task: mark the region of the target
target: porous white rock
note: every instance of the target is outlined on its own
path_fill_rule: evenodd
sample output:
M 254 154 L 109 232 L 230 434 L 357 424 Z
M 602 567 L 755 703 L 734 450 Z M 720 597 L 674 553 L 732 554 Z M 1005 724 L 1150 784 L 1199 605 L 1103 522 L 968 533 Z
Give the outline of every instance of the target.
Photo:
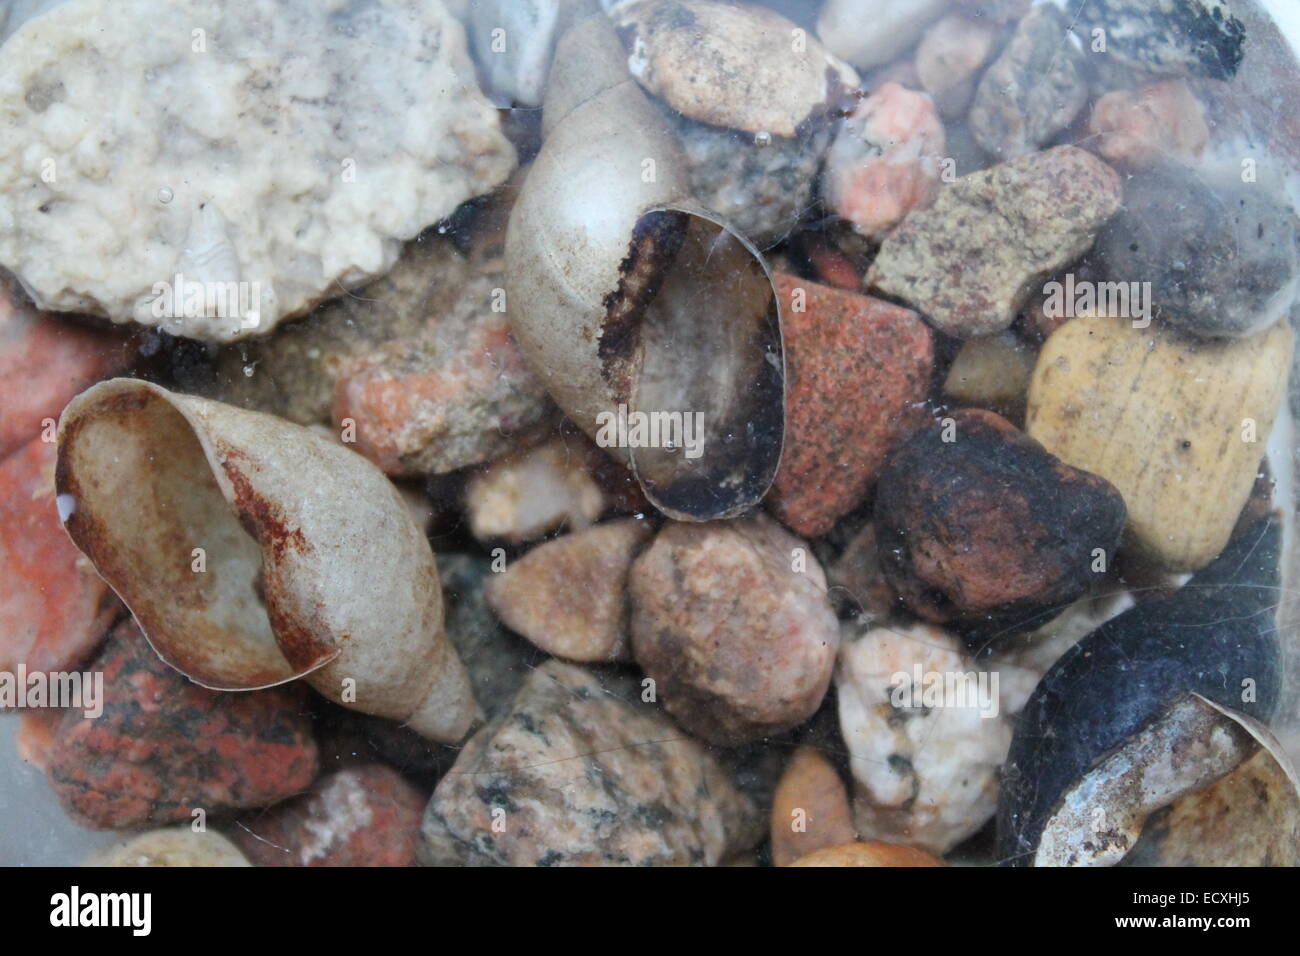
M 256 334 L 392 267 L 405 240 L 505 180 L 517 159 L 476 79 L 461 24 L 434 0 L 68 0 L 22 23 L 0 51 L 0 264 L 13 271 L 41 308 L 89 312 L 166 328 L 176 334 L 225 342 Z

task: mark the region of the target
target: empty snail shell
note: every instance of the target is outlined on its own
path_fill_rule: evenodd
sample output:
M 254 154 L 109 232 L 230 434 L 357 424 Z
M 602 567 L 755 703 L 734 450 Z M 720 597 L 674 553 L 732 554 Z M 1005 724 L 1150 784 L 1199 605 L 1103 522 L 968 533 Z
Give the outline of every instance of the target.
M 651 502 L 668 515 L 683 520 L 710 520 L 738 515 L 757 504 L 768 489 L 779 462 L 784 430 L 784 374 L 778 301 L 765 263 L 751 243 L 689 197 L 687 165 L 672 131 L 627 72 L 626 55 L 607 17 L 598 14 L 579 19 L 558 40 L 544 105 L 543 144 L 513 207 L 506 241 L 508 310 L 516 340 L 557 404 L 598 443 L 630 465 Z M 703 439 L 687 449 L 678 441 L 639 440 L 634 429 L 654 419 L 676 435 L 698 423 Z
M 70 402 L 59 424 L 56 490 L 67 533 L 131 610 L 160 658 L 202 686 L 220 690 L 249 690 L 303 677 L 324 696 L 355 709 L 406 722 L 429 738 L 450 743 L 461 740 L 480 716 L 465 670 L 444 633 L 441 590 L 434 555 L 391 483 L 363 457 L 308 429 L 262 414 L 167 390 L 138 380 L 119 378 L 94 386 Z

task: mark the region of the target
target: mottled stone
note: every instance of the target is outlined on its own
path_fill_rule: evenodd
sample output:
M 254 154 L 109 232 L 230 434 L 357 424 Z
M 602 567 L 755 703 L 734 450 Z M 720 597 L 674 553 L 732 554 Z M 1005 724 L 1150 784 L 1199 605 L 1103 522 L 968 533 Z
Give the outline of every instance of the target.
M 916 848 L 880 842 L 861 843 L 856 842 L 825 848 L 809 854 L 786 865 L 801 867 L 898 867 L 913 866 L 932 867 L 945 865 L 941 860 Z
M 636 561 L 628 578 L 632 605 L 632 647 L 636 660 L 654 683 L 665 708 L 685 729 L 711 742 L 732 746 L 776 734 L 803 723 L 818 709 L 829 682 L 838 640 L 838 626 L 828 598 L 824 574 L 805 544 L 760 512 L 749 518 L 704 524 L 668 523 Z
M 89 867 L 247 867 L 252 865 L 234 844 L 224 836 L 214 831 L 194 831 L 189 825 L 175 828 L 151 831 L 96 852 L 83 865 Z
M 104 673 L 104 708 L 99 718 L 87 718 L 77 709 L 66 712 L 48 756 L 47 777 L 63 809 L 81 824 L 99 828 L 128 828 L 191 819 L 191 811 L 202 808 L 208 816 L 273 804 L 308 787 L 317 773 L 318 757 L 302 697 L 296 686 L 237 693 L 214 692 L 196 686 L 160 660 L 129 618 L 119 626 L 91 670 Z
M 481 463 L 512 451 L 548 424 L 555 412 L 542 385 L 531 372 L 513 338 L 505 310 L 504 277 L 499 273 L 479 274 L 456 290 L 455 305 L 413 337 L 392 342 L 343 366 L 334 388 L 333 419 L 341 433 L 349 421 L 355 423 L 355 448 L 390 475 L 441 474 Z
M 1123 65 L 1158 75 L 1192 75 L 1224 80 L 1234 76 L 1243 58 L 1246 39 L 1245 26 L 1233 13 L 1233 3 L 1228 0 L 1090 0 L 1078 6 L 1076 27 L 1082 35 L 1090 37 L 1097 28 L 1105 31 L 1107 57 L 1113 57 Z
M 865 498 L 891 447 L 922 420 L 921 405 L 928 391 L 933 362 L 932 334 L 914 312 L 868 296 L 846 292 L 780 272 L 775 278 L 782 305 L 787 382 L 787 413 L 784 452 L 769 501 L 772 512 L 791 529 L 805 537 L 818 537 Z
M 1133 89 L 1111 91 L 1097 100 L 1089 120 L 1089 132 L 1097 138 L 1097 149 L 1107 161 L 1131 170 L 1140 170 L 1168 161 L 1188 161 L 1199 157 L 1208 143 L 1209 133 L 1202 106 L 1184 80 L 1172 80 Z
M 917 48 L 915 58 L 917 72 L 922 88 L 929 94 L 944 118 L 962 117 L 971 102 L 979 73 L 997 48 L 1003 31 L 991 22 L 958 14 L 953 14 L 945 17 L 929 28 Z
M 802 745 L 795 752 L 785 770 L 777 787 L 770 817 L 770 831 L 772 864 L 778 866 L 787 865 L 817 850 L 853 842 L 856 837 L 852 822 L 848 791 L 837 770 L 817 749 Z
M 700 744 L 681 734 L 654 704 L 612 695 L 589 671 L 553 659 L 533 670 L 510 709 L 476 733 L 436 789 L 424 816 L 421 861 L 431 865 L 714 865 L 761 840 L 762 822 L 750 800 L 737 791 L 722 769 Z
M 997 771 L 1005 756 L 1012 737 L 990 676 L 985 674 L 986 699 L 979 699 L 977 667 L 962 652 L 957 638 L 933 626 L 917 624 L 905 629 L 873 628 L 852 641 L 847 634 L 835 676 L 841 729 L 856 783 L 854 802 L 855 825 L 861 838 L 908 844 L 941 855 L 979 830 L 996 811 L 998 787 Z M 945 682 L 957 675 L 969 675 L 965 699 L 924 696 L 931 679 L 930 674 Z
M 961 339 L 987 335 L 1008 328 L 1036 286 L 1090 248 L 1100 227 L 1121 207 L 1120 178 L 1111 168 L 1079 148 L 1064 145 L 968 175 L 943 189 L 932 208 L 912 212 L 886 239 L 866 278 L 868 284 L 911 305 L 942 331 Z
M 877 240 L 899 223 L 910 210 L 930 205 L 939 191 L 941 165 L 946 154 L 944 131 L 930 97 L 891 82 L 874 89 L 841 124 L 826 159 L 822 190 L 830 207 L 864 236 Z
M 629 518 L 612 521 L 540 544 L 488 581 L 486 595 L 490 607 L 506 625 L 552 655 L 580 662 L 629 660 L 627 582 L 632 560 L 651 535 L 651 526 L 645 519 Z
M 1082 54 L 1070 38 L 1067 21 L 1061 10 L 1049 4 L 1036 6 L 1020 23 L 1001 54 L 981 77 L 970 112 L 970 127 L 975 138 L 986 151 L 1001 159 L 1013 159 L 1031 153 L 1068 127 L 1087 102 L 1089 93 Z
M 493 462 L 469 478 L 465 490 L 465 504 L 472 534 L 480 541 L 500 540 L 511 543 L 520 543 L 538 538 L 560 527 L 578 530 L 588 527 L 608 508 L 608 495 L 593 477 L 585 447 L 558 437 L 534 448 Z
M 0 395 L 4 396 L 4 412 L 0 419 L 0 460 L 43 433 L 58 417 L 69 400 L 90 385 L 125 368 L 130 357 L 125 337 L 119 333 L 96 329 L 39 312 L 6 281 L 0 280 Z
M 237 843 L 250 860 L 260 866 L 334 867 L 343 866 L 414 866 L 420 826 L 426 796 L 387 766 L 369 764 L 350 768 L 319 778 L 308 793 L 258 814 L 241 819 L 233 833 Z
M 1029 628 L 1062 609 L 1086 592 L 1097 573 L 1097 553 L 1113 556 L 1125 524 L 1124 500 L 1107 480 L 1065 464 L 999 416 L 983 410 L 962 410 L 918 433 L 891 456 L 881 475 L 875 509 L 878 554 L 886 577 L 913 611 L 929 621 L 957 623 L 986 632 Z
M 84 659 L 99 642 L 121 608 L 119 601 L 71 542 L 61 524 L 54 483 L 57 446 L 38 437 L 0 463 L 0 578 L 5 584 L 0 596 L 0 671 L 14 672 L 20 664 L 29 671 L 70 671 Z
M 1098 236 L 1096 252 L 1107 280 L 1146 291 L 1153 316 L 1167 324 L 1201 336 L 1241 338 L 1266 329 L 1288 313 L 1300 288 L 1300 250 L 1297 246 L 1297 215 L 1282 184 L 1269 181 L 1242 182 L 1242 165 L 1233 161 L 1221 169 L 1195 170 L 1170 163 L 1131 177 L 1125 184 L 1125 205 Z
M 1178 336 L 1158 327 L 1135 328 L 1131 320 L 1098 316 L 1072 319 L 1050 338 L 1040 353 L 1029 392 L 1026 428 L 1029 434 L 1066 463 L 1104 477 L 1122 493 L 1128 512 L 1126 545 L 1164 569 L 1188 572 L 1206 566 L 1223 549 L 1250 494 L 1275 416 L 1285 393 L 1295 336 L 1285 322 L 1245 340 L 1203 342 Z
M 0 121 L 8 132 L 0 147 L 0 261 L 17 274 L 42 308 L 96 313 L 196 338 L 227 341 L 268 331 L 280 321 L 392 268 L 403 241 L 504 181 L 515 165 L 515 151 L 500 131 L 496 112 L 479 91 L 461 25 L 439 3 L 381 0 L 358 7 L 274 0 L 68 0 L 24 24 L 6 44 L 0 67 Z

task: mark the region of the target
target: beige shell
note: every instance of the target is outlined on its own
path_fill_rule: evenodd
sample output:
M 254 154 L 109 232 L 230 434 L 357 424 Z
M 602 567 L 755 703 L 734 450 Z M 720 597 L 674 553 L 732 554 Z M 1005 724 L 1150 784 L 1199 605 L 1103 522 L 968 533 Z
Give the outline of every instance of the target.
M 756 5 L 732 5 L 711 0 L 641 0 L 616 7 L 611 14 L 628 55 L 628 70 L 648 90 L 689 119 L 749 132 L 793 138 L 807 120 L 834 112 L 846 95 L 858 86 L 857 73 L 828 52 L 818 40 L 781 15 Z
M 319 692 L 342 705 L 404 722 L 437 741 L 459 742 L 480 716 L 466 673 L 443 631 L 441 590 L 433 554 L 392 483 L 360 455 L 307 429 L 267 415 L 180 394 L 138 380 L 119 378 L 94 386 L 70 402 L 60 422 L 56 489 L 66 531 L 132 611 L 159 657 L 200 685 L 219 690 L 255 689 L 304 676 Z
M 779 461 L 784 429 L 784 377 L 778 300 L 765 264 L 751 244 L 689 198 L 687 165 L 665 119 L 627 75 L 622 49 L 606 16 L 581 18 L 558 42 L 543 113 L 543 144 L 513 207 L 506 240 L 508 310 L 517 343 L 557 404 L 600 445 L 631 466 L 651 502 L 670 516 L 685 520 L 710 520 L 739 514 L 756 505 L 767 491 Z M 700 455 L 688 458 L 682 447 L 639 447 L 616 436 L 621 405 L 629 414 L 700 414 L 705 435 Z

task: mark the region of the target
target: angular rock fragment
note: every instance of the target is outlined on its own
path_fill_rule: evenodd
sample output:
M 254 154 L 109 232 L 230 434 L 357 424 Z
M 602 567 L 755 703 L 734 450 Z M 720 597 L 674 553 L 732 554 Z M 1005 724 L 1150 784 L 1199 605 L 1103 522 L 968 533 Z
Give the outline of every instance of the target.
M 1126 546 L 1165 570 L 1189 571 L 1204 567 L 1222 551 L 1250 495 L 1276 413 L 1285 394 L 1294 336 L 1285 321 L 1266 332 L 1235 342 L 1203 342 L 1178 336 L 1157 327 L 1136 329 L 1130 319 L 1097 316 L 1072 319 L 1050 338 L 1040 353 L 1029 391 L 1025 430 L 1063 462 L 1105 478 L 1123 495 L 1128 517 Z
M 1208 143 L 1209 131 L 1201 105 L 1184 80 L 1171 80 L 1144 86 L 1139 89 L 1114 90 L 1099 98 L 1093 108 L 1089 121 L 1089 132 L 1097 138 L 1099 152 L 1107 161 L 1132 170 L 1144 169 L 1170 161 L 1190 161 L 1200 156 Z
M 490 607 L 506 625 L 552 655 L 580 662 L 603 662 L 630 659 L 628 632 L 627 580 L 632 561 L 653 532 L 647 520 L 629 518 L 611 521 L 543 543 L 507 566 L 504 573 L 491 576 L 485 593 Z
M 964 655 L 958 638 L 930 625 L 917 624 L 905 629 L 874 627 L 855 639 L 847 633 L 835 675 L 840 725 L 855 782 L 854 820 L 861 839 L 903 843 L 941 855 L 980 829 L 997 808 L 998 772 L 1011 740 L 1011 730 L 1000 710 L 997 684 Z M 961 689 L 949 697 L 946 688 Z
M 0 67 L 0 119 L 8 132 L 0 148 L 0 262 L 17 274 L 41 308 L 88 312 L 165 328 L 175 334 L 226 342 L 262 331 L 392 267 L 404 241 L 504 180 L 515 164 L 515 151 L 499 130 L 497 115 L 478 89 L 461 25 L 438 3 L 384 0 L 354 8 L 255 0 L 214 4 L 200 0 L 69 0 L 24 23 L 6 44 Z
M 816 537 L 828 531 L 838 518 L 862 502 L 892 446 L 923 420 L 920 408 L 928 391 L 934 352 L 931 332 L 915 313 L 875 298 L 842 291 L 780 272 L 775 278 L 782 305 L 787 377 L 787 415 L 785 445 L 769 502 L 776 517 L 801 536 Z
M 348 768 L 319 779 L 308 793 L 259 814 L 242 819 L 233 832 L 237 843 L 251 861 L 260 866 L 414 866 L 425 796 L 393 770 L 382 765 L 371 764 Z
M 796 750 L 785 770 L 776 791 L 771 812 L 771 831 L 772 863 L 776 866 L 787 865 L 818 850 L 853 842 L 855 838 L 847 789 L 833 765 L 816 749 L 804 746 Z
M 581 530 L 591 525 L 608 508 L 608 495 L 593 477 L 584 445 L 556 438 L 537 447 L 491 463 L 468 480 L 465 491 L 465 502 L 472 534 L 480 541 L 499 540 L 518 544 L 535 539 L 559 527 Z
M 1086 103 L 1089 95 L 1083 57 L 1070 38 L 1066 16 L 1054 5 L 1040 5 L 1020 21 L 1006 48 L 981 78 L 970 113 L 970 129 L 980 146 L 999 159 L 1013 159 L 1031 153 L 1067 128 Z
M 481 729 L 466 745 L 452 770 L 441 780 L 424 814 L 421 862 L 437 865 L 713 865 L 761 840 L 761 821 L 751 801 L 737 790 L 717 762 L 701 745 L 681 733 L 654 705 L 615 696 L 588 671 L 553 659 L 533 670 L 510 709 Z
M 803 543 L 760 512 L 749 518 L 703 524 L 669 523 L 635 562 L 629 576 L 632 611 L 632 649 L 637 661 L 656 686 L 656 694 L 666 709 L 686 730 L 717 744 L 736 745 L 788 730 L 809 718 L 818 708 L 829 683 L 839 637 L 837 621 L 828 599 L 824 574 Z
M 964 176 L 941 191 L 933 207 L 912 212 L 886 239 L 866 278 L 868 284 L 918 310 L 938 329 L 962 339 L 987 335 L 1008 328 L 1033 291 L 1051 274 L 1081 256 L 1092 244 L 1099 229 L 1121 206 L 1120 177 L 1108 166 L 1077 147 L 1061 146 Z
M 14 673 L 21 664 L 30 672 L 70 671 L 81 662 L 100 641 L 121 608 L 120 602 L 64 533 L 54 483 L 57 446 L 38 437 L 0 463 L 0 580 L 6 582 L 0 596 L 0 671 Z
M 1125 523 L 1125 508 L 1119 492 L 1108 481 L 1065 464 L 999 416 L 983 410 L 963 410 L 915 435 L 892 455 L 880 477 L 875 509 L 878 554 L 886 577 L 913 611 L 927 620 L 959 624 L 986 634 L 1034 627 L 1081 596 L 1097 575 L 1099 556 L 1107 562 L 1116 552 Z
M 1112 56 L 1123 65 L 1155 75 L 1192 75 L 1224 80 L 1234 77 L 1244 56 L 1246 39 L 1245 25 L 1234 15 L 1235 0 L 1091 0 L 1078 5 L 1076 27 L 1082 35 L 1089 36 L 1097 29 L 1104 31 L 1107 56 Z
M 317 749 L 297 686 L 238 693 L 214 692 L 195 686 L 158 658 L 132 620 L 122 622 L 91 669 L 103 673 L 103 714 L 89 719 L 79 710 L 66 711 L 48 756 L 47 779 L 66 813 L 84 825 L 99 828 L 129 828 L 191 819 L 192 811 L 200 808 L 210 816 L 273 804 L 308 787 L 318 769 Z

